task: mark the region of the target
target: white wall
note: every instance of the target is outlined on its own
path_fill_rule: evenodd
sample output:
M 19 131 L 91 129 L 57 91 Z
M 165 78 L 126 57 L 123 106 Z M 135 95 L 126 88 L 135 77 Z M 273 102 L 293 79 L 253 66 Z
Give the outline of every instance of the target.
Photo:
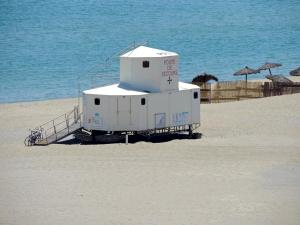
M 84 128 L 85 128 L 89 130 L 106 130 L 110 128 L 108 127 L 111 123 L 109 114 L 110 108 L 110 103 L 111 103 L 110 99 L 106 96 L 89 95 L 85 94 L 83 100 L 83 104 L 84 124 L 83 122 Z M 94 103 L 94 99 L 96 98 L 100 98 L 100 105 L 95 105 Z M 112 109 L 111 113 L 113 113 L 117 110 L 113 109 Z
M 120 57 L 120 82 L 123 83 L 130 83 L 131 77 L 131 64 L 132 66 L 130 58 L 124 57 Z
M 149 123 L 148 125 L 148 129 L 155 129 L 155 113 L 166 113 L 166 127 L 183 125 L 188 124 L 196 123 L 200 123 L 200 100 L 199 89 L 193 89 L 191 90 L 176 91 L 172 91 L 161 93 L 149 94 L 148 97 L 149 101 L 148 110 L 148 119 Z M 198 98 L 194 100 L 194 91 L 198 92 Z
M 176 126 L 188 124 L 191 124 L 191 113 L 192 115 L 191 108 L 191 98 L 192 98 L 190 90 L 186 90 L 184 91 L 176 92 L 172 92 L 169 99 L 170 103 L 170 126 Z
M 155 93 L 143 95 L 127 96 L 108 96 L 86 95 L 83 96 L 84 127 L 89 130 L 95 130 L 118 131 L 124 130 L 133 131 L 152 129 L 156 128 L 157 122 L 155 119 L 162 118 L 162 114 L 165 113 L 165 122 L 164 120 L 165 127 L 176 126 L 195 123 L 200 123 L 200 95 L 199 88 L 193 89 L 178 91 L 172 91 L 160 93 Z M 94 98 L 100 98 L 101 104 L 96 106 L 94 103 Z M 141 106 L 141 98 L 146 98 L 146 104 Z M 194 91 L 198 92 L 198 98 L 194 100 Z M 160 114 L 156 118 L 154 114 Z
M 147 118 L 148 104 L 148 96 L 146 95 L 141 95 L 137 96 L 132 96 L 131 100 L 132 114 L 132 119 L 133 123 L 132 124 L 131 129 L 136 131 L 141 130 L 147 130 L 148 124 Z M 141 99 L 144 98 L 145 98 L 145 105 L 141 105 Z
M 134 88 L 151 92 L 161 92 L 173 90 L 178 90 L 178 56 L 169 56 L 165 57 L 146 57 L 140 58 L 120 57 L 120 82 L 123 83 L 128 84 Z M 149 68 L 143 68 L 143 61 L 149 61 L 150 63 Z
M 109 131 L 132 130 L 147 130 L 147 107 L 148 101 L 146 95 L 126 96 L 115 96 L 93 95 L 89 95 L 85 94 L 83 97 L 83 125 L 85 129 L 90 130 L 104 130 Z M 100 105 L 94 105 L 94 99 L 99 97 L 100 101 Z M 142 97 L 146 99 L 146 105 L 141 105 L 141 101 Z
M 151 92 L 158 92 L 161 90 L 159 89 L 160 81 L 158 75 L 160 71 L 159 65 L 160 61 L 158 58 L 131 58 L 132 62 L 131 79 L 131 84 L 141 90 L 145 90 Z M 142 64 L 143 62 L 144 61 L 149 61 L 150 65 L 149 68 L 143 68 Z
M 169 111 L 168 98 L 168 94 L 166 91 L 165 93 L 161 93 L 151 94 L 148 96 L 148 111 L 147 115 L 148 119 L 148 129 L 154 129 L 155 127 L 155 114 L 158 113 L 165 113 L 166 115 L 165 122 L 166 120 L 166 127 L 169 126 Z
M 178 56 L 168 56 L 170 57 L 165 57 L 161 58 L 160 63 L 160 91 L 162 92 L 167 91 L 178 90 L 178 72 Z

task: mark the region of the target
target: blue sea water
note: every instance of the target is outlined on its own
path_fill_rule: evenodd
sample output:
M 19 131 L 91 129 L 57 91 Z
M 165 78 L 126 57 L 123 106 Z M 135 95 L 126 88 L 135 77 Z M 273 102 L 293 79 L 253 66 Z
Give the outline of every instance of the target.
M 217 75 L 221 80 L 244 79 L 231 75 L 236 71 L 245 66 L 256 68 L 267 61 L 283 63 L 282 67 L 272 70 L 276 73 L 287 74 L 291 70 L 300 66 L 300 0 L 216 0 L 212 1 L 204 0 L 130 0 L 126 1 L 116 0 L 50 0 L 46 1 L 32 0 L 0 0 L 0 102 L 12 102 L 71 97 L 77 96 L 79 85 L 81 90 L 88 88 L 92 85 L 99 85 L 118 82 L 118 57 L 113 57 L 109 64 L 104 63 L 106 58 L 118 52 L 134 42 L 148 41 L 149 46 L 176 52 L 180 54 L 180 80 L 185 81 L 191 81 L 194 76 L 204 71 Z M 262 78 L 266 73 L 251 76 L 255 78 Z

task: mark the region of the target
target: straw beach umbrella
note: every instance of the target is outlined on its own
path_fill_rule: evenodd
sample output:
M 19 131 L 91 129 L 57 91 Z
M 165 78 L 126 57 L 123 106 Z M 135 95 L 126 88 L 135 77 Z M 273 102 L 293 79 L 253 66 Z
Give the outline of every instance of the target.
M 202 83 L 206 83 L 211 80 L 213 80 L 217 82 L 218 82 L 218 78 L 215 76 L 211 74 L 208 74 L 204 72 L 205 73 L 200 74 L 193 78 L 192 83 L 197 82 Z
M 300 76 L 300 67 L 299 67 L 294 70 L 290 71 L 290 75 L 293 76 Z
M 261 71 L 252 69 L 247 66 L 246 67 L 234 73 L 234 76 L 245 75 L 246 77 L 246 83 L 247 85 L 248 75 L 253 74 L 259 73 Z
M 264 70 L 269 70 L 270 75 L 272 76 L 271 69 L 272 68 L 274 68 L 282 66 L 282 64 L 276 63 L 270 63 L 266 62 L 265 64 L 258 68 L 259 71 Z
M 244 75 L 246 76 L 246 96 L 247 94 L 247 82 L 248 78 L 247 78 L 249 74 L 255 74 L 260 72 L 259 70 L 255 70 L 250 68 L 247 66 L 246 67 L 234 73 L 235 76 Z

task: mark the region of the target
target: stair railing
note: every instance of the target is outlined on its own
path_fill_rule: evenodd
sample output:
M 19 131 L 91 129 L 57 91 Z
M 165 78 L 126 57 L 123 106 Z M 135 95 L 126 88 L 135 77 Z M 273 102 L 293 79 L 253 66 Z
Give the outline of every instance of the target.
M 77 124 L 81 127 L 81 121 L 82 113 L 79 112 L 79 106 L 75 106 L 74 109 L 51 120 L 35 128 L 33 131 L 38 131 L 40 134 L 40 138 L 39 138 L 33 141 L 35 142 L 27 145 L 32 145 L 42 143 L 48 144 L 52 142 L 57 141 L 61 136 L 59 135 L 66 135 L 73 131 L 72 129 L 71 131 L 72 125 Z M 31 130 L 31 134 L 28 137 L 33 134 Z M 28 138 L 25 139 L 28 140 Z

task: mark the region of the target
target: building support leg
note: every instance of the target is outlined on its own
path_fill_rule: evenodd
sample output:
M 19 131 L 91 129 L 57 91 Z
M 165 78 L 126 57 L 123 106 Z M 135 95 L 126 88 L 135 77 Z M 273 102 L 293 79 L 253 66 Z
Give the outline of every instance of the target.
M 189 125 L 189 137 L 191 138 L 193 134 L 192 129 L 192 125 Z

